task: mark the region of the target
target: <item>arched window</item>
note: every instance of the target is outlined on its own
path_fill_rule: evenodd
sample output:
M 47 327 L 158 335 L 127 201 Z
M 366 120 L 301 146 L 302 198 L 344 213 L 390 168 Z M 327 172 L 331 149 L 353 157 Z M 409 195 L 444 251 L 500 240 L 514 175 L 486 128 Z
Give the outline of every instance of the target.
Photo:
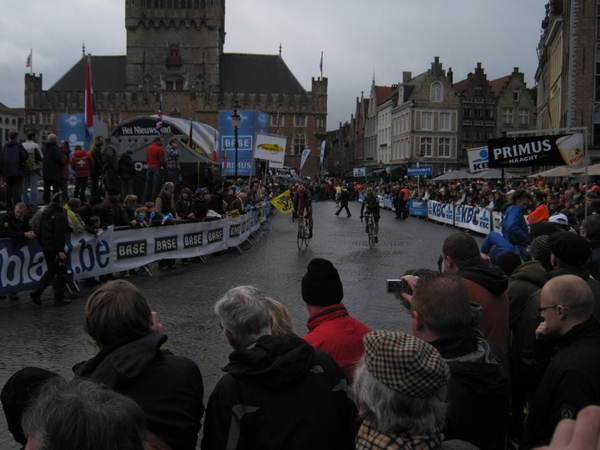
M 431 84 L 431 89 L 430 98 L 432 102 L 442 102 L 443 96 L 443 88 L 442 84 L 438 81 L 435 81 L 435 82 Z
M 293 147 L 292 151 L 294 155 L 300 155 L 306 147 L 306 135 L 305 130 L 301 129 L 296 129 L 294 136 L 293 143 Z

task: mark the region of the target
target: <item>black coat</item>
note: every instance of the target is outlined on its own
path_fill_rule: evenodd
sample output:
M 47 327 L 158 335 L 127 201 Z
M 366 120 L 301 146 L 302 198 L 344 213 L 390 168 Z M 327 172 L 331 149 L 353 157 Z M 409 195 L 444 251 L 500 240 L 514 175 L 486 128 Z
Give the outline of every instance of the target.
M 43 251 L 50 252 L 64 252 L 65 248 L 65 234 L 68 227 L 66 213 L 62 207 L 54 203 L 50 203 L 42 212 L 42 217 L 39 230 L 38 238 Z M 47 265 L 51 263 L 51 261 L 47 261 Z
M 548 444 L 559 421 L 564 418 L 575 418 L 578 412 L 586 406 L 600 404 L 600 323 L 594 315 L 588 320 L 575 326 L 565 334 L 550 341 L 534 341 L 534 370 L 541 378 L 538 390 L 531 406 L 520 447 L 524 450 Z
M 43 179 L 48 180 L 61 181 L 62 165 L 62 153 L 59 147 L 57 146 L 56 141 L 47 141 L 44 146 L 43 151 Z
M 204 412 L 203 399 L 203 382 L 201 373 L 196 363 L 186 357 L 176 356 L 167 351 L 161 351 L 160 347 L 166 342 L 167 336 L 157 333 L 152 333 L 140 339 L 126 339 L 102 350 L 93 358 L 77 365 L 73 369 L 76 376 L 101 382 L 126 396 L 133 398 L 144 411 L 148 430 L 158 436 L 173 449 L 192 450 L 196 448 L 197 436 L 201 426 L 200 420 Z
M 229 357 L 230 361 L 225 369 L 228 373 L 218 382 L 209 399 L 206 415 L 202 450 L 233 449 L 258 450 L 285 449 L 289 450 L 354 449 L 354 439 L 356 431 L 357 410 L 353 394 L 342 371 L 330 356 L 315 349 L 293 333 L 280 336 L 262 336 L 252 348 L 234 351 Z

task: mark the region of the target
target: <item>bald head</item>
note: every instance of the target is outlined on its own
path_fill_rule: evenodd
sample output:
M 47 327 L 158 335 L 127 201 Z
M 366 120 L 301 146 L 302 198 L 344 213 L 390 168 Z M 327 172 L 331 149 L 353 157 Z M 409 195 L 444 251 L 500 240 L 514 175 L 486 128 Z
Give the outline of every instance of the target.
M 584 279 L 578 276 L 572 275 L 562 275 L 551 279 L 544 285 L 541 294 L 550 305 L 561 305 L 568 309 L 569 314 L 574 318 L 585 320 L 593 313 L 595 302 L 594 295 L 591 289 Z

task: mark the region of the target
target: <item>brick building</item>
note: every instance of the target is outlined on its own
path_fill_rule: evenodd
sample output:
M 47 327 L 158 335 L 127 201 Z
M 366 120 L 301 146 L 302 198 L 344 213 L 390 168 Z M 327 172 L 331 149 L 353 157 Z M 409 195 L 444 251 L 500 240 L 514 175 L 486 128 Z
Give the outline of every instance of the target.
M 175 117 L 190 118 L 218 128 L 218 112 L 232 109 L 233 104 L 237 99 L 243 110 L 259 110 L 270 114 L 269 133 L 275 133 L 278 113 L 280 133 L 288 137 L 285 166 L 299 167 L 302 149 L 313 148 L 302 173 L 319 173 L 319 151 L 326 129 L 328 79 L 324 78 L 311 79 L 311 91 L 305 90 L 284 62 L 280 47 L 279 55 L 231 54 L 223 52 L 225 40 L 225 0 L 125 0 L 126 6 L 127 54 L 123 56 L 92 56 L 92 78 L 97 118 L 112 125 L 137 117 L 156 114 L 161 95 L 163 114 Z M 43 90 L 42 75 L 25 74 L 25 94 L 26 130 L 36 130 L 43 139 L 57 128 L 57 115 L 65 113 L 84 113 L 85 54 L 48 90 Z
M 539 63 L 535 78 L 538 85 L 537 100 L 537 129 L 545 129 L 580 127 L 588 127 L 588 143 L 592 162 L 600 161 L 600 54 L 597 50 L 600 43 L 600 10 L 596 0 L 550 0 L 545 7 L 545 16 L 541 22 L 542 33 L 538 47 Z

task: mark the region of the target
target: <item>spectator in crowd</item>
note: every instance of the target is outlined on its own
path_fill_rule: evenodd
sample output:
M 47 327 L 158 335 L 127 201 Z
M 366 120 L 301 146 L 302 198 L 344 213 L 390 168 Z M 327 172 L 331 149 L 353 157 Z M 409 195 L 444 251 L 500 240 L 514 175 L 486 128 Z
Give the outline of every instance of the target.
M 475 448 L 467 444 L 457 447 L 450 447 L 442 443 L 443 436 L 442 431 L 445 421 L 445 398 L 447 390 L 446 386 L 450 378 L 450 370 L 438 352 L 429 344 L 415 337 L 400 332 L 380 331 L 373 331 L 364 336 L 365 353 L 358 365 L 354 384 L 362 422 L 356 438 L 356 450 L 379 449 L 432 449 L 459 448 L 470 449 Z
M 164 150 L 162 147 L 164 140 L 162 136 L 157 136 L 147 150 L 146 155 L 147 170 L 144 191 L 142 197 L 142 203 L 146 203 L 148 201 L 155 201 L 155 200 L 159 193 L 162 182 L 162 174 L 161 170 L 166 168 L 165 161 Z
M 86 191 L 89 177 L 90 177 L 92 168 L 94 164 L 94 160 L 90 154 L 84 150 L 81 145 L 76 145 L 74 153 L 69 166 L 74 170 L 76 182 L 75 183 L 74 197 L 79 198 L 83 204 L 86 203 Z
M 23 414 L 22 425 L 27 438 L 26 450 L 51 450 L 55 449 L 68 450 L 97 450 L 114 449 L 143 450 L 146 437 L 146 432 L 143 411 L 133 400 L 91 381 L 76 380 L 68 381 L 60 377 L 54 377 L 43 386 Z
M 175 185 L 177 185 L 179 176 L 179 172 L 180 168 L 179 164 L 179 160 L 181 156 L 181 152 L 179 148 L 179 140 L 173 136 L 169 141 L 169 143 L 165 149 L 165 155 L 167 171 L 167 181 L 171 182 Z
M 285 305 L 270 297 L 266 297 L 268 304 L 271 320 L 271 329 L 273 335 L 280 335 L 288 333 L 298 334 L 293 324 L 290 314 Z
M 507 252 L 515 252 L 524 260 L 530 260 L 530 254 L 528 248 L 530 244 L 529 232 L 526 221 L 523 215 L 527 210 L 532 198 L 531 194 L 523 190 L 515 192 L 512 197 L 512 202 L 503 213 L 502 226 L 502 235 L 494 231 L 490 232 L 485 239 L 481 247 L 481 251 L 484 257 L 489 259 L 494 263 L 501 254 Z
M 94 196 L 103 197 L 104 190 L 102 184 L 104 165 L 103 150 L 105 142 L 102 136 L 95 137 L 94 143 L 88 152 L 92 157 L 94 161 L 90 171 L 91 181 L 91 195 Z
M 18 131 L 11 131 L 9 134 L 9 139 L 5 144 L 2 150 L 1 160 L 2 174 L 6 181 L 6 202 L 5 206 L 7 210 L 11 210 L 18 203 L 22 203 L 23 180 L 24 178 L 23 165 L 27 160 L 28 154 L 23 145 L 18 142 Z
M 167 340 L 156 314 L 152 312 L 144 296 L 138 288 L 125 280 L 115 280 L 101 287 L 89 297 L 85 310 L 84 328 L 101 350 L 94 358 L 74 366 L 75 376 L 100 382 L 135 400 L 145 413 L 148 430 L 159 437 L 172 449 L 195 450 L 204 410 L 202 376 L 198 367 L 192 360 L 182 356 L 176 356 L 167 350 L 162 349 Z
M 138 196 L 131 194 L 126 196 L 121 207 L 122 211 L 126 214 L 126 223 L 133 227 L 138 227 L 139 225 L 137 221 L 135 210 L 139 207 L 138 202 Z
M 31 227 L 28 219 L 26 215 L 27 208 L 26 204 L 21 202 L 16 204 L 14 210 L 3 215 L 0 220 L 0 238 L 9 238 L 13 240 L 17 246 L 26 246 L 28 241 L 34 239 L 36 236 Z M 8 295 L 11 301 L 17 301 L 19 298 L 17 293 L 12 293 Z
M 208 162 L 204 171 L 204 180 L 203 178 L 204 186 L 208 192 L 212 192 L 214 188 L 215 184 L 214 175 L 214 167 L 212 162 Z
M 213 211 L 222 216 L 226 215 L 225 207 L 226 207 L 223 197 L 224 187 L 222 183 L 217 183 L 214 188 L 209 201 L 209 209 Z
M 464 233 L 456 233 L 447 237 L 444 242 L 442 252 L 443 263 L 446 272 L 461 277 L 467 289 L 471 301 L 480 304 L 483 308 L 483 315 L 478 327 L 485 337 L 496 344 L 504 354 L 508 354 L 509 332 L 509 302 L 506 292 L 508 285 L 508 278 L 499 268 L 491 266 L 481 258 L 477 244 L 473 237 Z
M 458 439 L 466 441 L 481 449 L 504 450 L 507 436 L 510 398 L 509 370 L 508 361 L 496 345 L 484 338 L 478 330 L 471 326 L 473 318 L 472 308 L 468 293 L 465 286 L 459 277 L 442 273 L 429 273 L 419 278 L 407 276 L 412 281 L 413 295 L 403 294 L 404 299 L 408 301 L 411 329 L 414 336 L 432 345 L 440 354 L 449 367 L 451 374 L 446 399 L 448 406 L 444 431 L 444 439 Z
M 48 285 L 56 278 L 54 286 L 54 306 L 61 306 L 70 304 L 70 300 L 65 300 L 66 280 L 67 273 L 66 268 L 67 257 L 65 247 L 65 234 L 67 230 L 67 219 L 64 210 L 64 206 L 67 201 L 67 197 L 62 194 L 58 193 L 52 197 L 52 201 L 43 211 L 38 233 L 37 234 L 47 268 L 43 275 L 30 293 L 33 302 L 40 307 L 41 303 L 41 296 Z
M 591 274 L 596 280 L 600 279 L 600 215 L 596 214 L 592 214 L 584 219 L 581 224 L 581 234 L 590 244 L 592 251 L 592 260 L 587 264 Z
M 54 134 L 49 134 L 43 149 L 43 169 L 42 169 L 44 184 L 44 189 L 43 200 L 45 204 L 48 204 L 53 196 L 60 192 L 61 188 L 62 155 L 61 151 L 57 144 L 57 136 Z
M 340 206 L 338 210 L 335 214 L 336 216 L 340 216 L 339 215 L 343 209 L 345 209 L 347 214 L 347 218 L 351 217 L 351 213 L 348 207 L 349 198 L 349 194 L 348 191 L 345 186 L 340 189 L 338 198 Z
M 130 225 L 130 223 L 127 216 L 122 209 L 120 201 L 121 195 L 120 190 L 114 186 L 107 189 L 107 196 L 100 206 L 101 213 L 100 217 L 104 226 L 108 226 L 112 225 L 116 227 Z
M 105 140 L 106 144 L 103 151 L 103 161 L 104 165 L 103 170 L 105 184 L 107 190 L 112 189 L 120 190 L 119 175 L 119 161 L 117 149 L 113 142 L 111 137 L 107 137 Z
M 527 215 L 527 222 L 531 224 L 548 221 L 550 217 L 549 209 L 545 201 L 546 196 L 545 192 L 536 189 L 532 191 L 533 197 L 535 197 L 535 206 L 533 210 Z
M 22 144 L 28 154 L 28 157 L 23 166 L 24 175 L 23 194 L 23 200 L 29 209 L 37 209 L 38 181 L 41 173 L 43 157 L 42 153 L 38 144 L 37 145 L 38 135 L 34 130 L 27 133 L 27 140 Z
M 118 164 L 119 170 L 118 174 L 120 179 L 122 197 L 124 198 L 129 195 L 133 195 L 133 178 L 135 174 L 135 164 L 132 158 L 133 151 L 131 148 L 127 148 L 120 158 Z
M 175 205 L 178 216 L 182 219 L 186 219 L 195 220 L 195 212 L 194 197 L 191 189 L 187 188 L 183 188 L 181 192 L 180 196 Z
M 580 410 L 589 405 L 600 404 L 600 366 L 598 362 L 600 355 L 600 323 L 594 314 L 594 295 L 586 282 L 576 275 L 562 275 L 548 281 L 541 292 L 539 312 L 544 320 L 535 331 L 534 358 L 533 372 L 534 381 L 539 380 L 536 394 L 531 404 L 530 413 L 525 426 L 523 439 L 520 448 L 527 449 L 546 444 L 550 441 L 554 428 L 562 418 L 574 418 Z
M 218 382 L 208 401 L 202 449 L 259 449 L 263 450 L 289 448 L 336 449 L 354 449 L 355 425 L 357 410 L 352 391 L 343 373 L 331 357 L 315 349 L 294 334 L 272 335 L 268 303 L 263 293 L 253 286 L 239 286 L 228 291 L 214 306 L 224 335 L 234 350 L 230 355 L 225 376 Z
M 195 193 L 194 208 L 194 213 L 197 221 L 202 222 L 206 216 L 209 209 L 209 199 L 207 198 L 209 194 L 206 188 L 198 188 Z
M 342 283 L 337 270 L 329 260 L 316 258 L 309 262 L 306 274 L 302 277 L 301 292 L 309 315 L 306 325 L 309 331 L 303 338 L 316 349 L 328 353 L 344 371 L 351 382 L 356 364 L 364 352 L 363 336 L 371 330 L 361 322 L 350 316 L 348 311 L 342 302 L 344 296 Z
M 60 188 L 62 193 L 68 197 L 68 186 L 70 165 L 71 157 L 71 150 L 69 144 L 67 140 L 61 140 L 60 145 L 61 158 L 60 181 Z

